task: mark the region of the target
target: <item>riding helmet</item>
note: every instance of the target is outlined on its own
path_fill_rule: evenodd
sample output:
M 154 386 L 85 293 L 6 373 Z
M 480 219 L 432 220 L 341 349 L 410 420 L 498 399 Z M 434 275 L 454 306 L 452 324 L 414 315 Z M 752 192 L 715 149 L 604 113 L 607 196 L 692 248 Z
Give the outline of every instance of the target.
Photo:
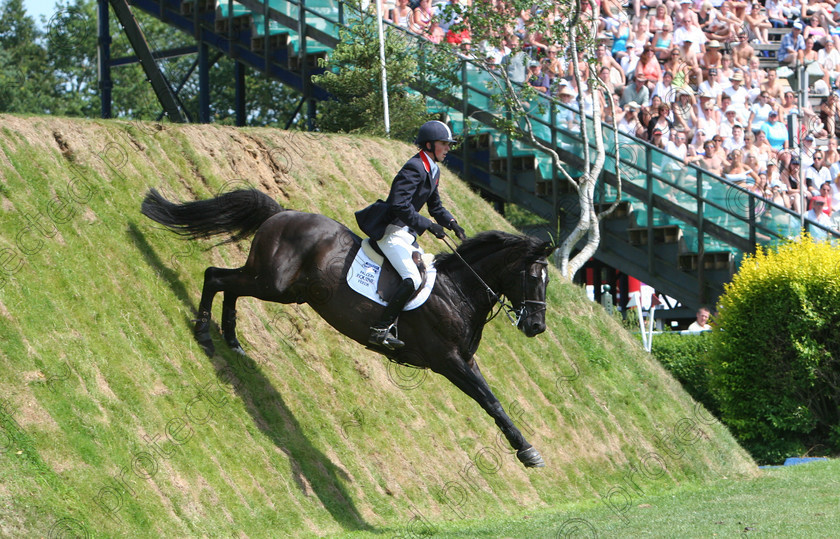
M 427 142 L 441 141 L 455 143 L 450 128 L 444 123 L 440 121 L 434 120 L 427 122 L 420 127 L 415 143 L 417 145 L 422 147 Z

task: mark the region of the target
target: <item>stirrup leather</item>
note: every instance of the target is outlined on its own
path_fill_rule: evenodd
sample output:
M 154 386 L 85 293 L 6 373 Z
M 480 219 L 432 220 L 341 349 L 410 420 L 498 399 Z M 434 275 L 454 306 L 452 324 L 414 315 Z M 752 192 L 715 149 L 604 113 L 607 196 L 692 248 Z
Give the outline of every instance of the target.
M 370 330 L 369 343 L 376 346 L 380 346 L 390 350 L 395 350 L 403 347 L 406 344 L 398 338 L 397 328 L 395 324 L 392 324 L 387 327 L 371 327 Z

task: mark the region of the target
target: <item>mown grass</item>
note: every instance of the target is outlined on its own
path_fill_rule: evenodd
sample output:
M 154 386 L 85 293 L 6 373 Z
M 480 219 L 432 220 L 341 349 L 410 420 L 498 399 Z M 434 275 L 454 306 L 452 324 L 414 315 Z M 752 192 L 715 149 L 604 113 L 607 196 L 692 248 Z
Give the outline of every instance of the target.
M 249 243 L 214 247 L 212 242 L 183 242 L 139 215 L 140 200 L 150 186 L 178 199 L 209 198 L 222 190 L 249 185 L 262 189 L 289 208 L 321 212 L 354 228 L 353 212 L 386 193 L 391 177 L 413 151 L 407 145 L 363 137 L 306 137 L 274 130 L 141 124 L 0 116 L 0 333 L 0 394 L 8 403 L 0 432 L 0 536 L 45 536 L 82 529 L 93 536 L 302 536 L 399 529 L 418 514 L 432 522 L 517 515 L 525 507 L 546 509 L 605 496 L 624 476 L 660 455 L 659 475 L 644 478 L 646 492 L 756 473 L 755 465 L 720 424 L 711 420 L 634 340 L 576 287 L 553 275 L 549 289 L 546 333 L 530 340 L 499 319 L 488 325 L 477 358 L 493 390 L 549 465 L 539 470 L 525 470 L 500 440 L 497 428 L 478 406 L 437 374 L 400 369 L 335 333 L 307 306 L 268 304 L 244 297 L 238 304 L 239 336 L 248 355 L 243 359 L 227 350 L 214 328 L 217 355 L 207 359 L 192 339 L 192 321 L 206 266 L 237 267 L 244 261 Z M 448 171 L 442 178 L 444 202 L 470 232 L 512 228 Z M 431 253 L 443 249 L 433 238 L 421 238 Z
M 836 537 L 839 524 L 838 509 L 840 505 L 840 460 L 764 470 L 760 477 L 749 479 L 726 478 L 702 485 L 690 484 L 654 494 L 627 486 L 629 495 L 616 490 L 616 494 L 599 503 L 588 501 L 545 510 L 523 510 L 519 515 L 433 522 L 420 518 L 393 532 L 395 536 L 408 537 L 532 538 L 585 537 L 660 537 L 664 538 L 727 537 L 741 537 L 754 534 L 771 537 L 810 538 Z M 377 533 L 356 532 L 336 536 L 359 538 L 377 536 Z

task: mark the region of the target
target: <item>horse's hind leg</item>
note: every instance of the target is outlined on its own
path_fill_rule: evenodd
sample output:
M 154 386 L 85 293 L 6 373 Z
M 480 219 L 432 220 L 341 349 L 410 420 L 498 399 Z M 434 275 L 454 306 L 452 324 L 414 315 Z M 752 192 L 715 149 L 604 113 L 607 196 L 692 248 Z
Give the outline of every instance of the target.
M 235 336 L 235 301 L 239 294 L 236 291 L 236 278 L 242 274 L 242 269 L 228 269 L 213 267 L 208 267 L 205 271 L 205 276 L 201 298 L 198 309 L 198 316 L 194 330 L 195 338 L 207 355 L 212 356 L 215 350 L 210 335 L 210 325 L 213 299 L 220 290 L 225 292 L 222 329 L 228 343 L 235 349 L 227 335 L 232 335 L 232 340 L 238 345 Z M 225 330 L 226 323 L 231 326 L 230 332 Z
M 231 291 L 225 290 L 224 295 L 222 317 L 222 333 L 225 340 L 228 345 L 234 352 L 244 355 L 244 351 L 241 346 L 236 336 L 236 311 L 235 304 L 240 294 L 235 294 Z

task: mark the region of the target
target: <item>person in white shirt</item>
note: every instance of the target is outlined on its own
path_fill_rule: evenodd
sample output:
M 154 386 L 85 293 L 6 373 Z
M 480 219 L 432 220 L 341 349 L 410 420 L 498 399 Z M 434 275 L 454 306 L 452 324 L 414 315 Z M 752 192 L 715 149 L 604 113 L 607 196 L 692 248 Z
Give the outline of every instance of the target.
M 806 185 L 812 196 L 817 196 L 820 194 L 819 190 L 822 185 L 827 182 L 831 182 L 829 169 L 823 165 L 824 155 L 822 151 L 817 151 L 813 153 L 812 164 L 806 168 Z
M 734 150 L 740 149 L 744 147 L 745 143 L 743 136 L 743 127 L 739 124 L 736 123 L 732 128 L 732 135 L 724 140 L 723 147 L 728 154 Z
M 748 125 L 752 132 L 755 133 L 760 130 L 761 125 L 769 118 L 769 114 L 773 111 L 773 107 L 769 103 L 769 94 L 765 91 L 761 91 L 757 101 L 750 106 L 750 114 L 749 116 Z
M 664 71 L 662 79 L 657 82 L 651 94 L 651 100 L 656 96 L 660 97 L 661 102 L 671 104 L 674 100 L 674 89 L 672 88 L 673 74 L 669 71 Z
M 708 94 L 716 101 L 723 91 L 724 87 L 719 80 L 720 74 L 717 68 L 711 67 L 708 72 L 708 78 L 701 83 L 698 88 L 698 92 L 702 94 Z
M 826 201 L 822 196 L 817 196 L 812 199 L 812 208 L 805 215 L 806 220 L 816 223 L 831 229 L 832 223 L 831 219 L 823 210 Z M 828 233 L 823 229 L 813 226 L 808 227 L 811 237 L 816 241 L 822 241 L 828 239 Z
M 718 135 L 719 133 L 724 140 L 732 136 L 733 126 L 739 123 L 736 116 L 736 111 L 734 107 L 730 106 L 725 110 L 724 117 L 721 121 L 718 127 Z
M 688 331 L 708 331 L 713 329 L 708 323 L 711 314 L 708 308 L 702 307 L 696 312 L 696 320 L 689 325 Z
M 724 89 L 724 93 L 730 96 L 732 105 L 737 109 L 742 117 L 746 115 L 746 105 L 749 93 L 747 89 L 742 85 L 744 78 L 742 73 L 739 69 L 730 77 L 731 87 Z
M 640 108 L 639 104 L 634 101 L 630 101 L 624 108 L 625 111 L 617 125 L 619 131 L 635 137 L 638 129 L 639 129 L 639 122 L 637 117 L 637 113 Z
M 672 137 L 665 146 L 665 151 L 678 159 L 684 161 L 687 154 L 686 138 L 686 133 L 682 131 L 678 131 L 674 129 L 672 132 Z

